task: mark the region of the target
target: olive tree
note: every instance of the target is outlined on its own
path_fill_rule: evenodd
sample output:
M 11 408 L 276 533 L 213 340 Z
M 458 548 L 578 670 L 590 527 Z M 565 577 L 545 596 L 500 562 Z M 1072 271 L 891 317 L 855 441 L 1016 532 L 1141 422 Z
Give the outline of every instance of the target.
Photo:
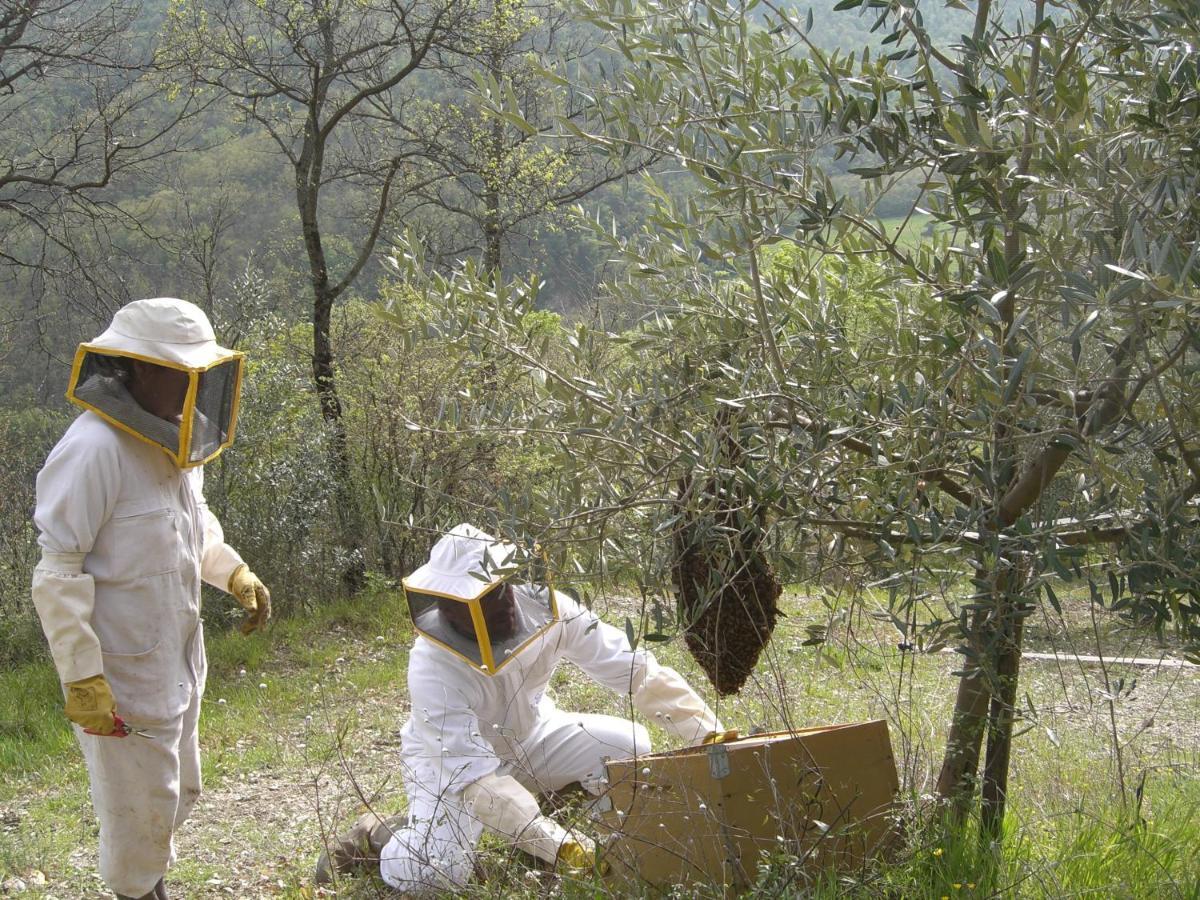
M 624 554 L 631 568 L 667 574 L 672 532 L 698 511 L 687 504 L 741 505 L 763 529 L 757 546 L 801 576 L 802 549 L 842 535 L 870 545 L 892 595 L 911 604 L 935 560 L 958 561 L 972 594 L 904 647 L 955 637 L 963 662 L 937 790 L 961 812 L 982 791 L 985 830 L 996 835 L 1004 815 L 1023 622 L 1040 601 L 1056 605 L 1059 580 L 1084 582 L 1096 602 L 1142 611 L 1196 638 L 1195 496 L 1200 489 L 1196 308 L 1198 159 L 1197 20 L 1186 4 L 1163 0 L 1034 4 L 1023 14 L 978 4 L 969 33 L 956 43 L 935 42 L 918 7 L 841 1 L 842 15 L 868 15 L 883 48 L 825 52 L 808 41 L 811 19 L 770 3 L 721 4 L 587 0 L 579 8 L 633 64 L 599 94 L 586 135 L 611 153 L 660 152 L 694 177 L 695 193 L 681 202 L 662 189 L 647 232 L 624 236 L 593 223 L 628 264 L 609 296 L 646 309 L 639 326 L 618 334 L 577 326 L 558 364 L 516 330 L 511 314 L 468 276 L 424 276 L 412 257 L 395 257 L 405 275 L 441 298 L 445 329 L 478 351 L 520 359 L 530 374 L 529 403 L 503 411 L 515 437 L 558 447 L 562 480 L 538 486 L 541 529 L 584 532 L 600 561 L 615 561 L 614 523 L 634 524 L 648 537 Z M 871 216 L 872 202 L 915 172 L 922 186 L 921 206 L 939 224 L 931 238 L 914 246 Z M 826 172 L 828 159 L 849 154 L 866 199 L 838 194 Z M 774 245 L 789 247 L 790 266 L 764 265 Z M 706 494 L 681 491 L 683 478 L 713 486 Z M 847 308 L 865 305 L 872 310 L 856 327 Z M 531 284 L 508 289 L 533 299 Z

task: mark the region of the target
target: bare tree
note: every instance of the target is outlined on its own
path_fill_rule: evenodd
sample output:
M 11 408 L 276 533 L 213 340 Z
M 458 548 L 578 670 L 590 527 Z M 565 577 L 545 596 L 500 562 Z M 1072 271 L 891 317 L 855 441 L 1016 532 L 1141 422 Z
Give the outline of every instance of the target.
M 242 114 L 270 137 L 281 159 L 294 174 L 294 194 L 312 294 L 312 375 L 323 418 L 331 430 L 331 464 L 337 484 L 340 524 L 349 555 L 344 581 L 350 590 L 362 585 L 361 531 L 350 481 L 350 459 L 337 384 L 331 324 L 334 305 L 350 291 L 372 257 L 394 195 L 409 192 L 442 175 L 425 167 L 423 148 L 410 140 L 403 125 L 418 73 L 440 63 L 440 56 L 465 29 L 471 6 L 446 0 L 312 0 L 304 3 L 276 0 L 248 4 L 231 0 L 196 0 L 175 5 L 168 28 L 171 62 L 188 69 L 196 83 L 216 89 L 234 102 Z M 332 214 L 325 199 L 336 192 L 339 212 Z
M 108 190 L 119 181 L 129 182 L 151 162 L 180 149 L 187 137 L 179 127 L 202 107 L 191 93 L 165 90 L 155 65 L 153 41 L 142 32 L 141 4 L 124 0 L 8 0 L 0 6 L 0 234 L 0 277 L 8 282 L 9 296 L 30 296 L 36 314 L 40 297 L 60 293 L 102 320 L 115 304 L 125 299 L 119 279 L 105 279 L 106 261 L 112 256 L 109 231 L 140 228 L 137 222 L 106 198 Z

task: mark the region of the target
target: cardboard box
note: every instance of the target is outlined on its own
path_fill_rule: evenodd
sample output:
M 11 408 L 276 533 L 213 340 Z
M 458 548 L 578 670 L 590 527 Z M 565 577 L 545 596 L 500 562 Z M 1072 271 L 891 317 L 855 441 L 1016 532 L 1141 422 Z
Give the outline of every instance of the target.
M 617 880 L 660 887 L 696 882 L 736 889 L 755 883 L 760 863 L 780 853 L 802 858 L 806 870 L 856 867 L 887 846 L 894 832 L 894 803 L 899 785 L 886 721 L 828 726 L 747 737 L 731 743 L 694 748 L 607 763 L 610 785 L 600 822 L 613 832 L 606 857 Z

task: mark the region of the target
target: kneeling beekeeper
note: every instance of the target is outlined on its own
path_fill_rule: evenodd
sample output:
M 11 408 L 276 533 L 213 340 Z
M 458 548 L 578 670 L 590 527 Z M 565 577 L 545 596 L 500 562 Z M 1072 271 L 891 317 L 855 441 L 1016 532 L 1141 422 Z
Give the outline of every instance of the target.
M 34 573 L 32 593 L 64 689 L 66 715 L 72 722 L 88 768 L 93 802 L 100 826 L 100 871 L 119 898 L 167 898 L 163 877 L 173 859 L 173 833 L 189 814 L 201 791 L 197 725 L 207 669 L 200 614 L 201 580 L 230 592 L 247 611 L 243 632 L 263 627 L 270 615 L 270 594 L 231 547 L 202 497 L 203 466 L 232 442 L 243 369 L 243 355 L 219 346 L 206 315 L 193 304 L 169 297 L 131 302 L 116 313 L 107 331 L 77 349 L 67 398 L 84 409 L 52 451 L 37 478 L 36 524 L 43 556 Z
M 651 752 L 646 727 L 620 717 L 559 711 L 545 690 L 561 660 L 569 660 L 597 683 L 630 697 L 635 708 L 692 745 L 727 736 L 713 712 L 680 675 L 643 650 L 632 651 L 625 633 L 603 622 L 565 594 L 535 583 L 516 583 L 521 561 L 518 549 L 464 523 L 437 540 L 428 561 L 402 582 L 418 635 L 409 657 L 408 684 L 413 712 L 402 730 L 401 764 L 408 798 L 408 815 L 382 820 L 367 812 L 318 859 L 316 878 L 321 883 L 362 863 L 377 864 L 384 882 L 409 894 L 427 895 L 465 885 L 473 874 L 474 849 L 485 828 L 541 860 L 573 872 L 589 871 L 598 861 L 594 842 L 541 814 L 535 793 L 561 790 L 576 783 L 595 796 L 604 792 L 605 758 L 627 758 Z

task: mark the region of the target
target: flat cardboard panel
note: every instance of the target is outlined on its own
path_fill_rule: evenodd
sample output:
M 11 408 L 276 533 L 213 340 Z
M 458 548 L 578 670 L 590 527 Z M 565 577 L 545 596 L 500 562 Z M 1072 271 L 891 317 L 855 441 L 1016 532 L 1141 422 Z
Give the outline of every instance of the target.
M 724 745 L 688 749 L 608 763 L 610 809 L 602 819 L 619 836 L 610 844 L 609 861 L 617 878 L 659 886 L 700 881 L 713 885 L 744 886 L 754 882 L 760 863 L 780 852 L 803 857 L 814 868 L 856 866 L 885 845 L 891 833 L 891 809 L 899 785 L 886 722 L 825 726 L 749 737 Z

